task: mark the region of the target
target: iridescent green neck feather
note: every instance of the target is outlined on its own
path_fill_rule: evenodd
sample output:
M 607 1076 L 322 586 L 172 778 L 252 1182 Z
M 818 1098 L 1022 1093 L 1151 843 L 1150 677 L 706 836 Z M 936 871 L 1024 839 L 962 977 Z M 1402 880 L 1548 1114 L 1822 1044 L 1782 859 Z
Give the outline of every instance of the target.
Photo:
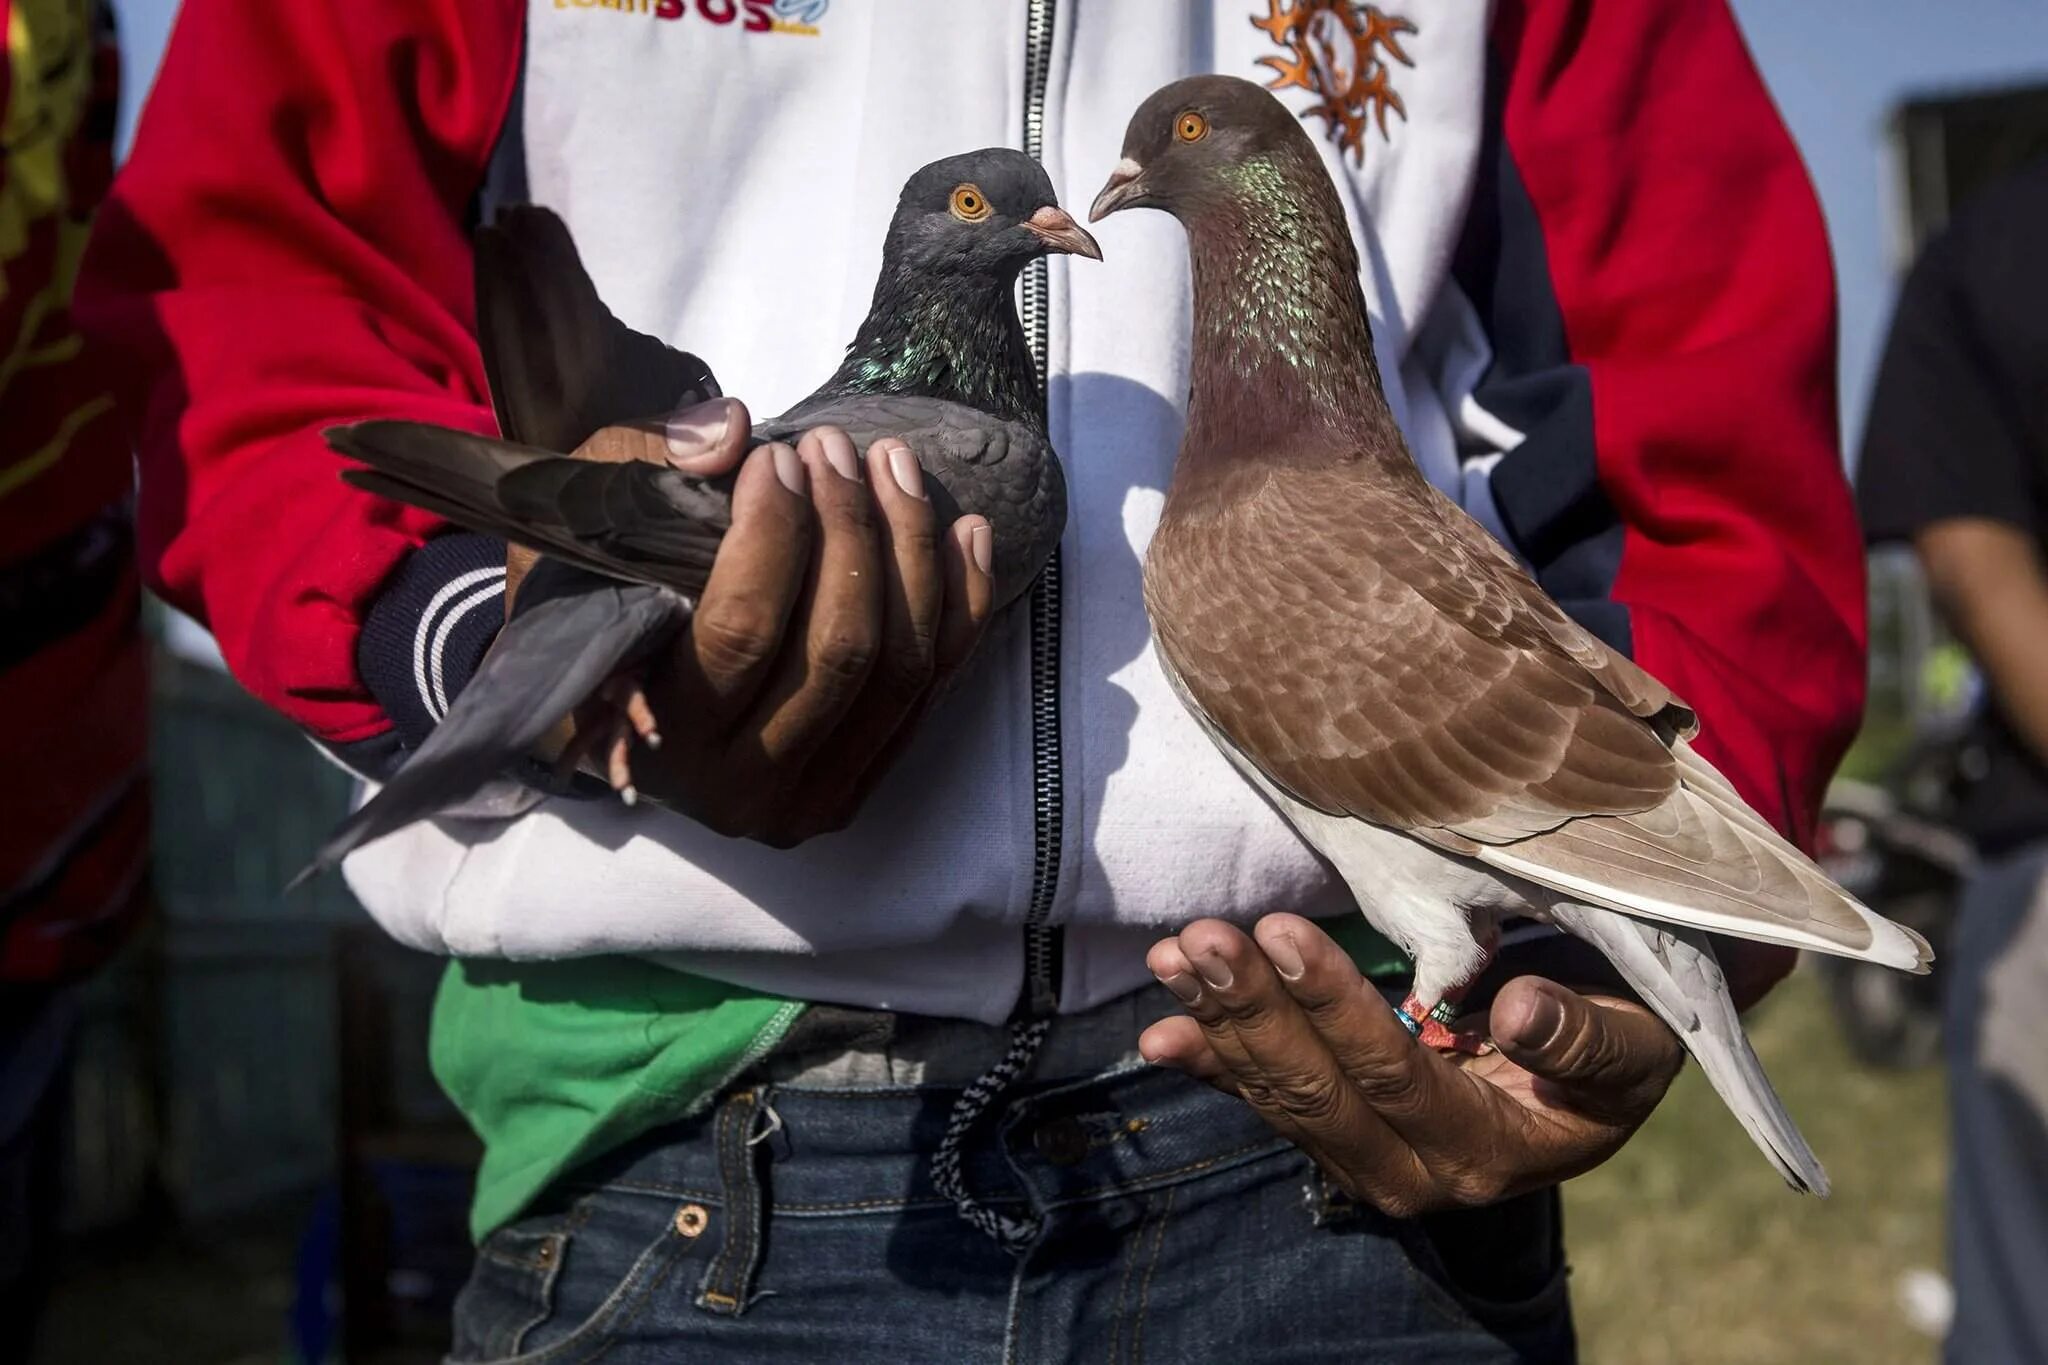
M 1337 196 L 1312 150 L 1282 148 L 1216 168 L 1214 185 L 1185 214 L 1194 284 L 1194 344 L 1186 453 L 1214 452 L 1240 458 L 1254 450 L 1280 451 L 1304 443 L 1332 449 L 1328 441 L 1298 442 L 1292 438 L 1336 435 L 1377 448 L 1391 425 L 1376 364 L 1355 246 Z
M 1044 429 L 1043 398 L 1011 294 L 1011 282 L 979 274 L 957 274 L 886 266 L 869 313 L 848 349 L 846 359 L 820 392 L 913 395 L 958 402 L 994 416 Z

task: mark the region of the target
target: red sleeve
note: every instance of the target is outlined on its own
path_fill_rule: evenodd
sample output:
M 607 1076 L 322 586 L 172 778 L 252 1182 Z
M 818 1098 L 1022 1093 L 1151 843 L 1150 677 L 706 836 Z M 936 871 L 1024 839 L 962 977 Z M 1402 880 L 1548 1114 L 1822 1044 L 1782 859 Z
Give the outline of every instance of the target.
M 467 210 L 500 132 L 516 83 L 523 8 L 516 0 L 186 0 L 130 159 L 118 177 L 88 250 L 75 310 L 135 384 L 126 397 L 140 459 L 139 548 L 152 587 L 212 629 L 234 674 L 251 691 L 322 738 L 341 743 L 376 735 L 389 725 L 357 675 L 354 652 L 363 612 L 383 580 L 439 523 L 346 488 L 318 430 L 366 416 L 401 416 L 488 431 L 492 423 L 474 343 Z
M 1504 143 L 1537 222 L 1569 358 L 1588 382 L 1597 483 L 1620 526 L 1609 596 L 1624 608 L 1634 657 L 1699 710 L 1704 732 L 1699 747 L 1758 809 L 1803 840 L 1810 835 L 1824 789 L 1861 716 L 1865 678 L 1864 570 L 1861 546 L 1838 446 L 1833 272 L 1823 222 L 1809 179 L 1722 0 L 1605 4 L 1584 0 L 1501 0 L 1495 40 L 1505 74 Z

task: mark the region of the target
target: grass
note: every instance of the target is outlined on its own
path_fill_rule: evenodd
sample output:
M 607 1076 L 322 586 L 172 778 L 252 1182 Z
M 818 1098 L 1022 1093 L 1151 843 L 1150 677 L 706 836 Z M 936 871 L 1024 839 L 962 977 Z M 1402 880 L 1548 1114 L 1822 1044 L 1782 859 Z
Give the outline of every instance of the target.
M 1773 1081 L 1830 1174 L 1834 1194 L 1825 1202 L 1789 1193 L 1695 1069 L 1689 1066 L 1649 1124 L 1613 1161 L 1567 1187 L 1567 1225 L 1583 1354 L 1589 1365 L 1685 1365 L 1927 1362 L 1936 1355 L 1936 1342 L 1912 1329 L 1900 1306 L 1899 1280 L 1909 1269 L 1941 1269 L 1946 1148 L 1945 1094 L 1939 1070 L 1889 1074 L 1864 1068 L 1848 1055 L 1815 974 L 1801 970 L 1748 1018 L 1753 1041 Z

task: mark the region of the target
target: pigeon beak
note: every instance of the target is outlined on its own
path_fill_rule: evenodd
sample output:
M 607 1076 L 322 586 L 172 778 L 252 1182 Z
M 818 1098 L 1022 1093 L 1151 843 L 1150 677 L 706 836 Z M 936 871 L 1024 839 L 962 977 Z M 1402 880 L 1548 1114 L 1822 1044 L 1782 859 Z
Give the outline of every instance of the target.
M 1053 204 L 1038 209 L 1023 225 L 1052 250 L 1086 257 L 1098 261 L 1102 259 L 1099 247 L 1092 235 L 1079 226 L 1067 212 Z
M 1117 163 L 1102 190 L 1094 200 L 1089 215 L 1089 222 L 1097 222 L 1140 198 L 1143 192 L 1140 179 L 1144 168 L 1132 158 L 1124 157 Z

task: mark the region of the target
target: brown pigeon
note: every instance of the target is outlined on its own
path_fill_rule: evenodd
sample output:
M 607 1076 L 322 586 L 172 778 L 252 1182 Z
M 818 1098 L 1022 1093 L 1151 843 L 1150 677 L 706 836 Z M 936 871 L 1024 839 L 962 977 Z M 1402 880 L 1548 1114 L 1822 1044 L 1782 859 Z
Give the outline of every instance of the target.
M 1141 205 L 1172 213 L 1187 231 L 1194 288 L 1194 336 L 1186 430 L 1161 520 L 1144 561 L 1144 591 L 1162 665 L 1186 704 L 1226 754 L 1343 877 L 1368 919 L 1414 959 L 1413 989 L 1402 1014 L 1427 1044 L 1471 1045 L 1444 1028 L 1463 992 L 1487 964 L 1503 917 L 1531 915 L 1593 944 L 1686 1044 L 1729 1106 L 1792 1186 L 1825 1194 L 1826 1176 L 1770 1086 L 1742 1031 L 1707 930 L 1925 971 L 1931 956 L 1925 941 L 1859 904 L 1766 823 L 1692 746 L 1696 715 L 1656 679 L 1573 622 L 1500 544 L 1419 472 L 1384 399 L 1352 237 L 1335 190 L 1307 135 L 1279 101 L 1253 83 L 1212 75 L 1169 84 L 1141 105 L 1090 219 Z

